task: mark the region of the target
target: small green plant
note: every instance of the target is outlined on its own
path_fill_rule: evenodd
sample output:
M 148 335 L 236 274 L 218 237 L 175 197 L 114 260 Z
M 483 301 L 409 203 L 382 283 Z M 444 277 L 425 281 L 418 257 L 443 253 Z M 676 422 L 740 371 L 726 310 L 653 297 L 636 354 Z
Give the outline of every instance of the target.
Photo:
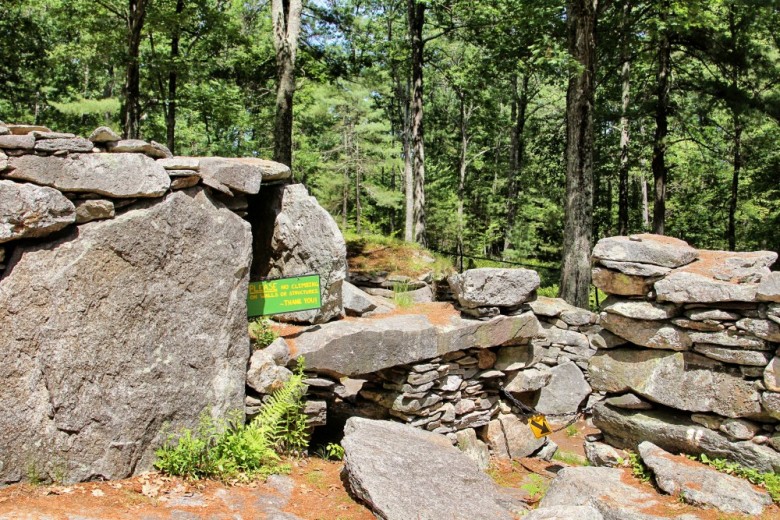
M 241 413 L 237 411 L 230 414 L 227 420 L 214 419 L 204 412 L 200 419 L 199 425 L 194 431 L 186 428 L 177 434 L 168 434 L 165 444 L 156 451 L 157 459 L 154 465 L 164 473 L 192 479 L 210 478 L 246 480 L 288 471 L 290 467 L 280 464 L 280 454 L 298 454 L 304 451 L 308 443 L 306 428 L 306 417 L 302 412 L 305 389 L 302 359 L 299 359 L 298 369 L 284 386 L 273 393 L 250 424 L 245 424 Z
M 330 460 L 342 460 L 344 456 L 345 452 L 344 448 L 340 444 L 336 443 L 329 443 L 323 447 L 323 454 L 322 458 Z
M 650 482 L 652 474 L 649 469 L 646 467 L 638 453 L 628 451 L 628 455 L 629 465 L 631 469 L 633 475 L 639 480 L 643 482 Z
M 772 472 L 763 473 L 751 468 L 745 467 L 737 463 L 718 458 L 711 458 L 702 453 L 699 457 L 689 456 L 693 460 L 698 460 L 703 463 L 710 466 L 719 471 L 732 475 L 746 479 L 756 485 L 764 487 L 770 495 L 774 502 L 780 503 L 780 474 Z
M 549 487 L 549 482 L 541 476 L 532 473 L 528 475 L 527 482 L 519 487 L 529 493 L 529 495 L 532 501 L 537 501 L 541 499 L 547 491 Z
M 30 484 L 35 486 L 44 483 L 44 476 L 35 460 L 30 460 L 26 467 L 26 476 L 27 480 Z
M 580 432 L 574 424 L 570 424 L 572 425 L 567 426 L 565 430 L 566 434 L 569 437 L 573 437 L 575 436 Z
M 587 459 L 575 453 L 562 450 L 557 450 L 553 456 L 553 459 L 574 466 L 588 466 L 589 464 Z
M 558 297 L 559 290 L 559 286 L 556 284 L 545 287 L 541 287 L 537 289 L 537 295 L 547 297 L 554 298 Z
M 409 283 L 405 281 L 400 281 L 393 284 L 393 291 L 394 295 L 393 299 L 395 304 L 399 307 L 403 308 L 407 308 L 411 306 L 414 302 L 412 297 L 409 293 Z
M 265 348 L 278 338 L 278 334 L 271 328 L 272 322 L 270 319 L 263 317 L 259 317 L 249 322 L 248 329 L 249 335 L 255 346 L 255 348 Z

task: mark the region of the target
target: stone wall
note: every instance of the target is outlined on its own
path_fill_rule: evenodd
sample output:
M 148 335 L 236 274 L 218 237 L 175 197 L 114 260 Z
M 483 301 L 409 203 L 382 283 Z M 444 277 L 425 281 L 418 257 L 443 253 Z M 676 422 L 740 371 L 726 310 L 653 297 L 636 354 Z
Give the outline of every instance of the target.
M 635 447 L 642 440 L 649 440 L 667 449 L 725 457 L 762 470 L 780 471 L 780 359 L 777 355 L 780 339 L 780 275 L 768 269 L 778 257 L 774 252 L 745 253 L 697 250 L 680 240 L 652 235 L 605 238 L 594 247 L 593 283 L 611 295 L 603 304 L 599 323 L 619 340 L 602 346 L 590 362 L 589 373 L 593 390 L 606 393 L 606 400 L 594 409 L 594 421 L 613 445 Z
M 262 261 L 273 265 L 278 275 L 317 271 L 320 266 L 301 262 L 284 267 L 291 246 L 300 260 L 319 252 L 321 240 L 337 245 L 335 250 L 326 250 L 334 275 L 324 285 L 329 317 L 341 315 L 339 269 L 342 277 L 346 259 L 337 246 L 341 236 L 330 218 L 302 186 L 288 184 L 289 167 L 260 159 L 228 159 L 216 157 L 175 157 L 161 144 L 121 139 L 108 128 L 98 128 L 86 139 L 36 126 L 0 124 L 0 423 L 0 485 L 30 478 L 70 482 L 94 479 L 114 479 L 151 469 L 154 449 L 165 440 L 165 426 L 171 431 L 196 426 L 202 412 L 217 418 L 244 407 L 249 345 L 246 310 L 247 287 L 253 263 L 254 234 L 275 237 L 266 247 Z M 318 219 L 317 240 L 310 243 L 294 216 L 302 211 Z M 263 203 L 285 210 L 266 219 L 251 219 Z

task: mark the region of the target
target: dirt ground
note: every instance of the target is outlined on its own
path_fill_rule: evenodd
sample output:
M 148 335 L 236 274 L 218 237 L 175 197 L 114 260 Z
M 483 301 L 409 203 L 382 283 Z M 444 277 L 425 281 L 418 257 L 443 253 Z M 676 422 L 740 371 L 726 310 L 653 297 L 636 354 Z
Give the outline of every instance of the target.
M 213 481 L 190 482 L 153 473 L 119 481 L 83 483 L 69 486 L 19 484 L 0 489 L 0 520 L 162 520 L 285 519 L 284 512 L 308 520 L 366 520 L 374 518 L 370 511 L 350 497 L 340 477 L 342 463 L 312 457 L 289 461 L 293 467 L 290 475 L 281 478 L 273 477 L 266 482 L 231 485 Z M 536 506 L 555 474 L 565 466 L 584 463 L 583 441 L 586 435 L 596 431 L 582 420 L 553 434 L 552 438 L 560 447 L 558 455 L 549 463 L 535 458 L 493 462 L 487 472 L 499 485 L 511 488 L 532 508 Z M 670 518 L 691 513 L 702 520 L 743 520 L 751 517 L 723 513 L 693 507 L 672 496 L 659 495 L 659 504 L 644 513 Z M 627 468 L 624 482 L 645 490 L 653 490 L 652 484 L 638 481 Z M 780 508 L 774 504 L 757 520 L 780 520 Z

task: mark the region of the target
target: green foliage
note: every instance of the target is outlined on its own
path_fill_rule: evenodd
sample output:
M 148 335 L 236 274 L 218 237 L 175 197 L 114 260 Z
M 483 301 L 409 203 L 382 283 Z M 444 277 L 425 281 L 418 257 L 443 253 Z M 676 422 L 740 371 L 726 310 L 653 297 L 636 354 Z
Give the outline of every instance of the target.
M 590 464 L 586 458 L 575 453 L 562 450 L 558 449 L 553 456 L 553 459 L 574 466 L 587 466 Z
M 249 335 L 254 344 L 255 348 L 265 348 L 278 338 L 278 334 L 273 330 L 271 326 L 273 322 L 269 319 L 264 317 L 258 317 L 249 322 L 248 329 Z
M 567 436 L 570 437 L 576 436 L 579 432 L 577 428 L 574 424 L 570 424 L 572 425 L 567 426 L 565 430 Z
M 407 308 L 412 306 L 414 302 L 409 292 L 409 283 L 405 281 L 400 281 L 393 284 L 393 300 L 395 304 L 399 307 L 403 308 Z
M 548 480 L 536 474 L 532 473 L 527 476 L 527 482 L 519 487 L 529 493 L 531 501 L 537 501 L 542 499 L 547 491 L 550 484 Z
M 116 98 L 100 99 L 88 99 L 80 98 L 74 101 L 59 103 L 52 101 L 49 102 L 50 105 L 63 114 L 76 116 L 91 115 L 113 114 L 119 112 L 121 105 L 120 101 Z
M 556 284 L 545 287 L 541 287 L 537 289 L 537 295 L 547 297 L 554 298 L 558 297 L 559 291 L 559 286 Z
M 325 445 L 320 446 L 315 452 L 316 455 L 323 459 L 332 460 L 342 460 L 345 452 L 343 447 L 340 444 L 331 442 Z
M 630 467 L 633 475 L 639 480 L 643 482 L 649 482 L 652 477 L 651 471 L 646 467 L 639 454 L 634 452 L 629 451 L 628 454 L 629 467 Z
M 302 412 L 302 400 L 306 387 L 303 383 L 303 364 L 299 359 L 299 367 L 287 383 L 280 389 L 273 393 L 250 424 L 245 424 L 241 412 L 231 413 L 227 420 L 214 419 L 205 412 L 201 416 L 199 426 L 194 431 L 186 428 L 177 434 L 169 433 L 163 446 L 156 451 L 157 459 L 155 466 L 165 473 L 192 479 L 210 478 L 247 480 L 289 470 L 280 461 L 280 454 L 301 454 L 309 443 L 306 431 L 306 417 Z
M 711 458 L 704 454 L 700 454 L 698 458 L 690 455 L 690 459 L 697 460 L 714 468 L 718 471 L 746 479 L 753 484 L 764 487 L 776 503 L 780 503 L 780 474 L 773 472 L 764 473 L 721 458 Z

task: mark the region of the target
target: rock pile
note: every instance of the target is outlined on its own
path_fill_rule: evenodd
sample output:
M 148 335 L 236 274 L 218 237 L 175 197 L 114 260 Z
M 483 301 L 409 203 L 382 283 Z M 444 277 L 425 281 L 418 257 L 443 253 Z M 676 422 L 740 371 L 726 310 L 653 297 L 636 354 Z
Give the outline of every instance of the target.
M 778 274 L 768 270 L 778 256 L 772 252 L 741 253 L 697 250 L 679 240 L 651 235 L 602 239 L 594 249 L 594 285 L 612 295 L 603 303 L 600 325 L 623 341 L 598 346 L 601 350 L 590 359 L 589 375 L 594 390 L 608 393 L 606 403 L 596 407 L 593 420 L 604 432 L 609 443 L 627 447 L 639 439 L 649 439 L 665 449 L 708 454 L 731 451 L 747 466 L 780 469 L 780 357 L 776 356 L 780 340 L 780 296 L 777 290 Z M 675 427 L 688 428 L 688 434 L 674 437 Z M 659 422 L 671 425 L 664 433 Z M 691 435 L 690 428 L 700 432 Z

